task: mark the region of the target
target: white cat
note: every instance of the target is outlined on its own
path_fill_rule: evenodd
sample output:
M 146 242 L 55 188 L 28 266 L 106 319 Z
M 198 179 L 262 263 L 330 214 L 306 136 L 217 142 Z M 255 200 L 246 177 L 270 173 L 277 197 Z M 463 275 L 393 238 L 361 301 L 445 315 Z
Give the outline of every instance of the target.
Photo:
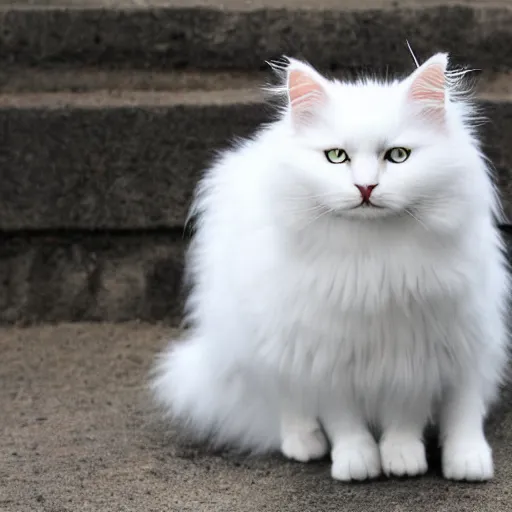
M 383 82 L 368 80 L 349 83 L 328 80 L 302 61 L 290 60 L 284 72 L 285 105 L 278 120 L 232 150 L 225 151 L 200 183 L 193 211 L 199 217 L 198 228 L 188 254 L 188 272 L 192 287 L 186 313 L 191 326 L 183 342 L 173 342 L 160 359 L 152 385 L 158 401 L 195 435 L 215 443 L 258 452 L 280 448 L 285 456 L 301 461 L 319 458 L 331 450 L 333 478 L 345 481 L 366 479 L 380 475 L 418 475 L 428 470 L 422 434 L 428 422 L 439 424 L 445 478 L 483 481 L 493 476 L 492 453 L 483 433 L 483 420 L 503 377 L 507 357 L 505 313 L 509 284 L 500 236 L 492 218 L 500 213 L 498 200 L 471 125 L 473 110 L 460 91 L 461 73 L 446 71 L 447 55 L 437 53 L 403 81 Z

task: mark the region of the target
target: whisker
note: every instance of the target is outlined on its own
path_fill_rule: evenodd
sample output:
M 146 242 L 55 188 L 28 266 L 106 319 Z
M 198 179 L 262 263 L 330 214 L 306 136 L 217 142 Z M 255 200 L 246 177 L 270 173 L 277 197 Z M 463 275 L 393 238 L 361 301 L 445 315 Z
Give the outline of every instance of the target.
M 319 211 L 323 211 L 327 209 L 325 206 L 318 204 L 307 207 L 303 207 L 303 208 L 298 207 L 292 208 L 286 208 L 286 212 L 289 213 L 293 214 L 308 213 L 314 213 Z
M 341 194 L 338 192 L 326 192 L 328 193 L 316 194 L 306 194 L 298 196 L 288 196 L 287 199 L 297 201 L 304 201 L 317 199 L 334 198 L 339 198 Z
M 426 231 L 429 231 L 428 227 L 413 214 L 409 209 L 405 209 L 404 211 L 420 224 Z
M 312 226 L 310 225 L 316 222 L 326 215 L 335 211 L 331 209 L 325 209 L 325 210 L 315 217 L 311 219 L 310 220 L 308 223 L 303 226 L 302 225 L 302 229 L 307 229 L 305 228 Z

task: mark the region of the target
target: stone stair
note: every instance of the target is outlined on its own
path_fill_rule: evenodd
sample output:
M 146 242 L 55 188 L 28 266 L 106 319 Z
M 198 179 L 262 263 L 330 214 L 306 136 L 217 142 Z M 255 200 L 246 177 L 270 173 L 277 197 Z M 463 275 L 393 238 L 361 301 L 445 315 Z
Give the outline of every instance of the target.
M 489 122 L 482 127 L 486 151 L 494 163 L 508 218 L 512 218 L 512 8 L 510 0 L 487 1 L 353 0 L 273 0 L 62 0 L 0 1 L 0 323 L 77 321 L 174 320 L 179 316 L 185 217 L 194 185 L 208 160 L 234 136 L 244 136 L 273 115 L 265 105 L 259 87 L 271 78 L 264 61 L 285 54 L 306 58 L 322 70 L 341 77 L 365 70 L 404 72 L 412 68 L 405 44 L 407 38 L 421 59 L 439 50 L 450 51 L 455 61 L 481 69 L 477 92 Z

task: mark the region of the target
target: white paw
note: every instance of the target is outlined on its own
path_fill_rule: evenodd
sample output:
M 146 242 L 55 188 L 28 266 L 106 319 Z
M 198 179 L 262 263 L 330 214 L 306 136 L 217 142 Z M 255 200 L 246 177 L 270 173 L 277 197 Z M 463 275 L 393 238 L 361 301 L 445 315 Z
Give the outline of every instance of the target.
M 420 439 L 410 436 L 404 437 L 397 435 L 393 435 L 388 437 L 384 437 L 380 444 L 380 450 L 382 469 L 387 476 L 414 476 L 424 474 L 428 469 L 424 444 Z
M 302 462 L 321 458 L 328 452 L 328 442 L 323 432 L 318 428 L 311 430 L 298 430 L 287 433 L 282 440 L 281 449 L 282 453 L 288 458 Z
M 447 442 L 443 449 L 443 473 L 445 478 L 455 480 L 480 481 L 490 480 L 494 474 L 492 455 L 492 451 L 486 440 L 482 438 L 474 441 L 460 442 Z
M 378 447 L 373 438 L 356 441 L 351 443 L 348 442 L 335 446 L 332 452 L 332 463 L 331 474 L 334 479 L 344 481 L 358 480 L 361 481 L 379 476 L 381 469 L 381 465 Z

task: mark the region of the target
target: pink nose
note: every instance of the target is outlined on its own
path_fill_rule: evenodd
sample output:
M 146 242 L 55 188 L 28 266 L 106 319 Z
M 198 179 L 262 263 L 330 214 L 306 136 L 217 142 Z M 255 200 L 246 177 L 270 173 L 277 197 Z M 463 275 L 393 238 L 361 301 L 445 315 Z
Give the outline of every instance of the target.
M 361 194 L 363 203 L 369 203 L 369 200 L 372 192 L 377 186 L 377 184 L 369 185 L 360 185 L 356 184 L 355 186 L 357 187 Z

